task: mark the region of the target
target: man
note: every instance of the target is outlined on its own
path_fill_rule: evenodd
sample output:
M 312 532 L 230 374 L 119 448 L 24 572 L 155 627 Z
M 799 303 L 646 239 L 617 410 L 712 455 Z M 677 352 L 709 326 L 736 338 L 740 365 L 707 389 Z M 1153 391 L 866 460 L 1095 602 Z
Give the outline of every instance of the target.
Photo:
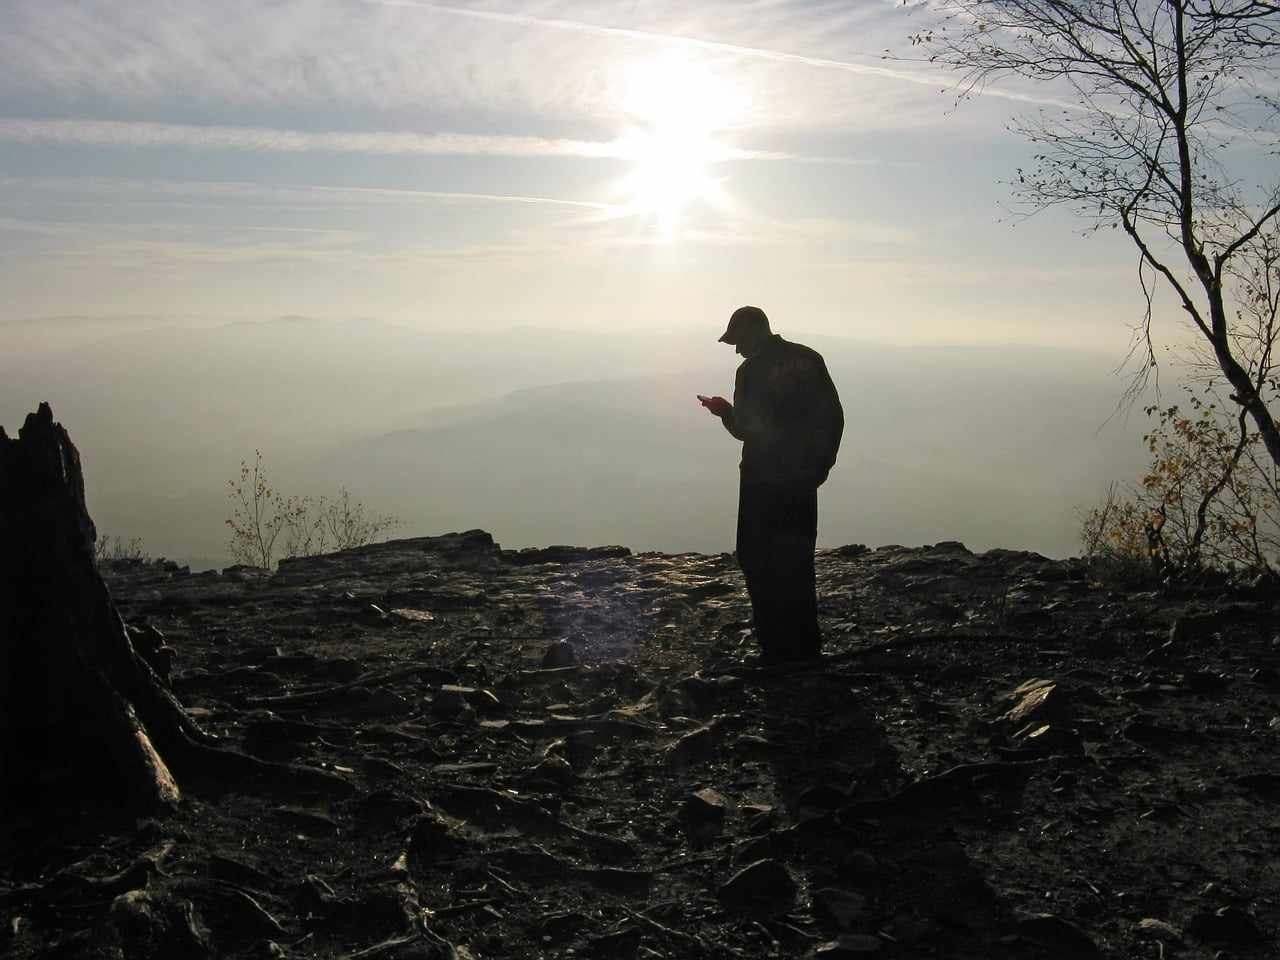
M 698 398 L 743 445 L 737 535 L 737 554 L 751 600 L 756 634 L 766 663 L 772 664 L 817 657 L 823 642 L 817 622 L 814 558 L 817 527 L 817 491 L 835 462 L 844 424 L 842 407 L 821 355 L 772 333 L 767 316 L 759 307 L 745 306 L 735 310 L 720 341 L 730 344 L 745 358 L 737 370 L 733 404 L 719 396 Z

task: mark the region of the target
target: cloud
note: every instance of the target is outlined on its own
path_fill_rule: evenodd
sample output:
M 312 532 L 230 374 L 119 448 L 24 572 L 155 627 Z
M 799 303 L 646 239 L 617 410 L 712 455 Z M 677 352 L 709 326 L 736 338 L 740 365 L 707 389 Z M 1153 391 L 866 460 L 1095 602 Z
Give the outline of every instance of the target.
M 354 202 L 402 204 L 416 202 L 539 205 L 580 208 L 608 212 L 618 209 L 617 205 L 587 200 L 510 194 L 306 184 L 263 184 L 243 182 L 160 180 L 96 177 L 0 177 L 0 191 L 12 191 L 19 196 L 30 196 L 34 191 L 55 194 L 44 203 L 80 205 L 86 202 L 74 195 L 90 196 L 89 202 L 112 206 L 149 204 L 185 206 L 199 196 L 211 201 L 243 201 L 258 206 L 264 205 L 292 207 L 329 206 Z
M 935 88 L 959 89 L 962 84 L 956 79 L 933 70 L 919 71 L 862 62 L 815 56 L 771 48 L 752 46 L 679 34 L 605 25 L 572 19 L 552 18 L 431 3 L 424 0 L 359 0 L 370 5 L 419 9 L 436 13 L 502 23 L 651 42 L 710 52 L 825 70 L 830 70 Z M 1041 105 L 1061 107 L 1069 105 L 1061 101 L 988 86 L 981 92 L 999 98 Z M 851 50 L 849 55 L 878 60 L 888 59 L 882 54 Z
M 185 0 L 43 0 L 7 9 L 0 37 L 0 85 L 10 110 L 25 102 L 64 112 L 69 103 L 96 113 L 125 104 L 133 117 L 142 108 L 184 118 L 195 108 L 207 119 L 226 122 L 250 109 L 257 114 L 306 111 L 314 117 L 380 111 L 415 117 L 483 116 L 485 124 L 526 124 L 532 115 L 578 133 L 625 122 L 628 92 L 638 68 L 657 67 L 670 55 L 706 66 L 742 92 L 752 105 L 745 123 L 758 127 L 857 125 L 858 130 L 909 126 L 938 117 L 937 89 L 949 84 L 944 76 L 887 63 L 864 51 L 895 43 L 908 30 L 900 12 L 867 5 L 714 2 L 692 5 L 660 0 L 642 5 L 601 0 L 572 5 L 572 19 L 545 4 L 505 12 L 444 4 L 350 0 L 220 0 L 215 4 Z
M 515 158 L 540 158 L 549 157 L 633 159 L 636 148 L 631 140 L 592 141 L 526 136 L 390 131 L 312 131 L 216 125 L 80 119 L 59 120 L 0 117 L 0 141 L 30 144 L 67 144 L 114 147 L 175 147 L 189 149 L 267 152 L 324 152 L 393 155 L 479 156 Z M 850 163 L 844 158 L 797 156 L 781 151 L 760 151 L 720 145 L 711 159 L 716 162 L 735 160 L 794 160 L 812 163 Z
M 369 5 L 412 8 L 443 14 L 516 25 L 568 31 L 606 37 L 615 37 L 664 44 L 825 69 L 833 69 L 852 73 L 936 86 L 940 78 L 869 64 L 810 56 L 801 54 L 662 32 L 605 25 L 569 19 L 552 18 L 430 3 L 419 0 L 360 0 Z M 879 58 L 877 54 L 858 53 L 854 55 Z
M 376 154 L 417 154 L 451 156 L 557 157 L 620 157 L 622 147 L 616 143 L 519 136 L 453 134 L 449 133 L 425 134 L 397 131 L 350 132 L 340 131 L 305 131 L 251 127 L 101 120 L 49 120 L 0 117 L 0 140 L 23 143 L 81 144 L 99 146 L 141 146 L 281 152 L 317 151 Z

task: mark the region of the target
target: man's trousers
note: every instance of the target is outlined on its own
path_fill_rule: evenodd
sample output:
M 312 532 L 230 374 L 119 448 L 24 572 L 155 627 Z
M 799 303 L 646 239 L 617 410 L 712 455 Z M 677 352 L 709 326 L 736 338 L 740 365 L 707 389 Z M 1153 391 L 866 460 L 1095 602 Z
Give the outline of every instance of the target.
M 754 625 L 765 660 L 779 662 L 816 656 L 821 648 L 821 636 L 817 621 L 815 572 L 814 562 L 817 527 L 817 488 L 811 484 L 783 484 L 749 479 L 745 475 L 741 478 L 737 532 L 737 554 L 752 604 Z

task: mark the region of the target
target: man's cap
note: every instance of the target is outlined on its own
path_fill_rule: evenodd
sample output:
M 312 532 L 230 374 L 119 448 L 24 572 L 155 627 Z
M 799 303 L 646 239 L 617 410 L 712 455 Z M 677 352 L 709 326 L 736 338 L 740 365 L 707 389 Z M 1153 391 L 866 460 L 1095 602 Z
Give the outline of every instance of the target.
M 771 332 L 768 319 L 763 310 L 755 306 L 743 306 L 734 311 L 730 318 L 725 333 L 719 338 L 719 342 L 735 345 L 739 343 L 744 335 L 750 336 L 754 334 L 767 334 Z

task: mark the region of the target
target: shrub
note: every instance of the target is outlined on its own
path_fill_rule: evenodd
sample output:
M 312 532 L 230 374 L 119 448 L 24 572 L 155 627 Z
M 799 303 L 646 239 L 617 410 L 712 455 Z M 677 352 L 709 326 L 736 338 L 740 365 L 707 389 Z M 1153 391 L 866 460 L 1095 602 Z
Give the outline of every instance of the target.
M 279 556 L 309 556 L 362 546 L 378 539 L 400 524 L 399 519 L 388 515 L 373 514 L 343 486 L 334 497 L 284 496 L 270 486 L 263 467 L 261 452 L 255 449 L 255 463 L 241 462 L 238 477 L 228 482 L 233 514 L 225 522 L 231 530 L 230 553 L 237 562 L 268 569 L 274 566 Z
M 138 537 L 131 538 L 127 540 L 119 536 L 106 535 L 100 537 L 95 541 L 94 550 L 95 563 L 101 564 L 105 562 L 120 561 L 149 562 L 151 558 L 145 550 L 142 539 Z
M 1188 388 L 1189 412 L 1177 406 L 1145 408 L 1156 424 L 1143 438 L 1152 456 L 1150 467 L 1137 486 L 1119 494 L 1113 484 L 1102 505 L 1082 514 L 1081 538 L 1086 558 L 1117 571 L 1134 574 L 1143 568 L 1158 575 L 1188 575 L 1205 568 L 1275 571 L 1280 554 L 1280 473 L 1265 454 L 1258 456 L 1258 434 L 1251 432 L 1244 412 L 1232 417 L 1205 391 L 1204 399 Z

